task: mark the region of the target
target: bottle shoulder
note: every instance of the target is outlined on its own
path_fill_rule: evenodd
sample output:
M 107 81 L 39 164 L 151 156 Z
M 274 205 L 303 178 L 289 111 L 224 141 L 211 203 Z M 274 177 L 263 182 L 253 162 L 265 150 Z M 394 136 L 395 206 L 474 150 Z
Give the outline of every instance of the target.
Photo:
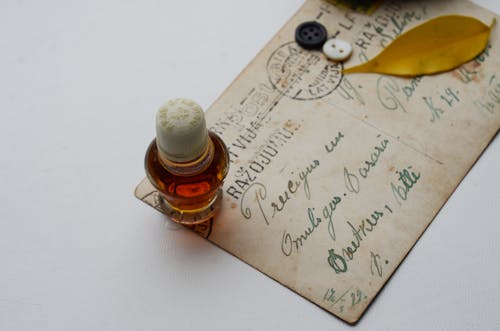
M 226 146 L 221 138 L 213 132 L 209 131 L 210 144 L 211 146 L 208 155 L 204 155 L 195 161 L 183 164 L 175 164 L 173 168 L 165 165 L 165 162 L 162 162 L 155 139 L 150 144 L 147 150 L 145 158 L 145 163 L 146 173 L 150 181 L 156 188 L 160 190 L 169 182 L 187 182 L 201 178 L 208 178 L 215 176 L 214 180 L 218 182 L 223 180 L 227 174 L 229 166 L 229 154 Z

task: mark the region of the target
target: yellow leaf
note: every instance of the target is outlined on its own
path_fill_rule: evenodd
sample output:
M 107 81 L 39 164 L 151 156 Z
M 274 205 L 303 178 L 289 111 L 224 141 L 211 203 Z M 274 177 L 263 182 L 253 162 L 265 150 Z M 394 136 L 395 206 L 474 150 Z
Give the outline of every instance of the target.
M 432 19 L 406 32 L 398 37 L 373 59 L 361 65 L 345 69 L 342 73 L 353 73 L 368 72 L 404 76 L 414 76 L 426 74 L 432 74 L 451 70 L 472 59 L 483 51 L 488 42 L 491 28 L 475 18 L 457 15 L 446 15 Z

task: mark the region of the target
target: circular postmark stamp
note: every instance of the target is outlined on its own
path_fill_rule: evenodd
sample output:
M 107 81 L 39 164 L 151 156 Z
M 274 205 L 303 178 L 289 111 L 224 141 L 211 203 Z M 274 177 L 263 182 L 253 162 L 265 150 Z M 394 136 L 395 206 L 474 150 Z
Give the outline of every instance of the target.
M 322 98 L 328 95 L 336 89 L 340 83 L 342 78 L 342 63 L 329 61 L 318 51 L 312 51 L 303 49 L 296 42 L 288 42 L 277 48 L 271 55 L 267 62 L 266 69 L 271 84 L 281 93 L 286 96 L 296 100 L 313 100 Z

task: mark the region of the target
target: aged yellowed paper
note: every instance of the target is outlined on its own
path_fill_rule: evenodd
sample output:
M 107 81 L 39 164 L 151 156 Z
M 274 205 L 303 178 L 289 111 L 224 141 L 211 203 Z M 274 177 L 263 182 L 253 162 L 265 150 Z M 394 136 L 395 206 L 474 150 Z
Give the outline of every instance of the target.
M 320 0 L 307 0 L 303 6 L 264 48 L 206 113 L 210 129 L 219 134 L 230 149 L 231 167 L 225 182 L 222 209 L 216 220 L 195 229 L 216 244 L 326 310 L 350 323 L 357 321 L 433 219 L 500 127 L 500 80 L 498 76 L 500 44 L 498 29 L 493 30 L 488 47 L 480 56 L 452 72 L 410 79 L 373 74 L 341 75 L 342 66 L 353 66 L 373 57 L 401 33 L 433 17 L 448 14 L 461 14 L 475 17 L 489 25 L 496 15 L 469 2 L 460 1 L 390 1 L 382 3 L 371 16 L 345 10 Z M 350 41 L 354 48 L 353 56 L 344 64 L 329 62 L 320 51 L 305 51 L 294 42 L 294 30 L 301 22 L 315 20 L 325 25 L 330 35 Z M 145 179 L 136 190 L 137 197 L 161 211 L 158 195 Z

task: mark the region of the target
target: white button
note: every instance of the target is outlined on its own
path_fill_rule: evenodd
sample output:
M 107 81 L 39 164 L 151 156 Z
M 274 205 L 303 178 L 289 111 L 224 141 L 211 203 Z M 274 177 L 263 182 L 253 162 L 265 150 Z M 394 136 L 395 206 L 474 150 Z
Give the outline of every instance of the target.
M 347 59 L 351 55 L 352 51 L 352 47 L 346 40 L 338 39 L 334 38 L 334 39 L 327 40 L 323 46 L 323 51 L 326 56 L 330 59 L 336 61 L 341 61 Z

